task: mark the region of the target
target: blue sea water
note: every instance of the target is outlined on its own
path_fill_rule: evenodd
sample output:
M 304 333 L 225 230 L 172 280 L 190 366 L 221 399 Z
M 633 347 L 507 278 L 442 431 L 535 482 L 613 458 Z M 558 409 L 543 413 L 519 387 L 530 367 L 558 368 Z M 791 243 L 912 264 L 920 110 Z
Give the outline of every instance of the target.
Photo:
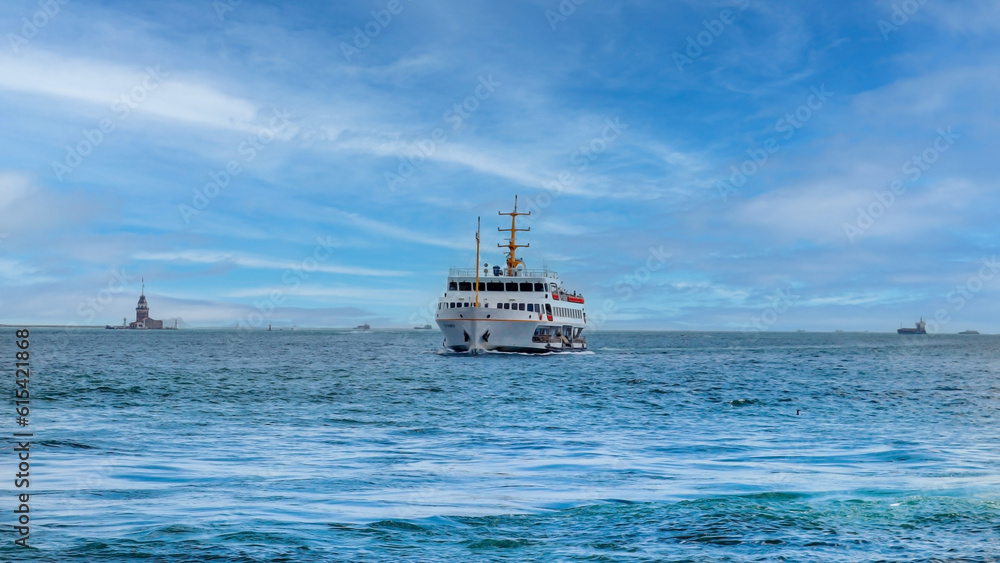
M 71 561 L 754 561 L 997 561 L 1000 552 L 1000 336 L 905 337 L 883 334 L 776 334 L 609 332 L 590 334 L 591 354 L 535 356 L 497 353 L 474 357 L 441 353 L 438 331 L 119 331 L 35 329 L 31 335 L 32 367 L 31 550 L 13 546 L 14 456 L 9 446 L 0 462 L 4 491 L 0 560 Z M 13 373 L 13 330 L 3 329 L 1 351 Z M 15 429 L 12 403 L 1 416 L 9 437 Z

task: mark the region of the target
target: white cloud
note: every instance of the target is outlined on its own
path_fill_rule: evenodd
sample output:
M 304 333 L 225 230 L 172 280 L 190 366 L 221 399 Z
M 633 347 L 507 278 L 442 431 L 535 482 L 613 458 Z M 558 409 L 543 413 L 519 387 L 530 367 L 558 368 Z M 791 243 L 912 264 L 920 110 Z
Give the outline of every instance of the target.
M 887 240 L 912 241 L 915 235 L 924 236 L 934 227 L 946 228 L 968 222 L 976 201 L 986 197 L 992 188 L 954 177 L 936 177 L 934 169 L 918 184 L 911 183 L 910 178 L 888 168 L 864 162 L 855 162 L 843 173 L 788 186 L 759 195 L 741 203 L 728 214 L 734 226 L 749 228 L 751 233 L 769 233 L 783 242 L 806 240 L 823 244 L 850 244 L 844 225 L 863 225 L 863 234 L 854 237 L 855 242 L 876 237 Z M 897 195 L 887 194 L 892 179 L 904 181 L 904 191 Z M 871 226 L 858 209 L 877 215 Z
M 0 54 L 0 89 L 22 92 L 110 108 L 116 101 L 137 91 L 144 98 L 136 104 L 135 112 L 168 120 L 214 128 L 250 131 L 257 129 L 259 107 L 252 102 L 220 92 L 211 86 L 184 78 L 180 71 L 160 67 L 161 81 L 151 80 L 147 69 L 158 69 L 159 65 L 151 61 L 148 66 L 123 66 L 104 61 L 74 58 L 45 52 L 26 52 L 19 55 Z M 144 81 L 149 90 L 142 93 Z
M 0 212 L 5 211 L 11 204 L 25 196 L 30 192 L 32 187 L 30 179 L 26 175 L 13 172 L 0 172 Z
M 929 21 L 938 26 L 953 32 L 966 33 L 992 33 L 1000 29 L 1000 5 L 994 0 L 968 0 L 964 3 L 952 2 L 929 2 L 921 8 L 927 12 Z
M 344 212 L 336 209 L 328 208 L 323 212 L 328 216 L 332 216 L 340 222 L 349 224 L 377 234 L 401 240 L 452 249 L 468 249 L 468 244 L 450 240 L 446 238 L 436 238 L 420 232 L 414 231 L 383 222 L 363 217 L 357 214 Z
M 231 291 L 225 296 L 231 298 L 254 298 L 271 296 L 278 292 L 282 294 L 292 294 L 300 297 L 333 298 L 348 300 L 354 304 L 361 303 L 387 305 L 412 305 L 426 301 L 426 292 L 414 290 L 396 289 L 381 289 L 374 292 L 371 286 L 357 287 L 350 287 L 340 286 L 336 287 L 303 285 L 292 290 L 288 287 L 266 287 L 248 288 Z
M 191 251 L 159 252 L 138 252 L 131 257 L 138 260 L 169 262 L 188 262 L 210 264 L 229 264 L 248 268 L 290 270 L 298 270 L 303 268 L 303 261 L 292 261 L 271 259 L 218 251 L 189 250 Z M 381 277 L 408 276 L 409 272 L 394 270 L 371 269 L 367 268 L 319 263 L 313 271 L 338 274 Z M 302 259 L 312 258 L 311 254 Z

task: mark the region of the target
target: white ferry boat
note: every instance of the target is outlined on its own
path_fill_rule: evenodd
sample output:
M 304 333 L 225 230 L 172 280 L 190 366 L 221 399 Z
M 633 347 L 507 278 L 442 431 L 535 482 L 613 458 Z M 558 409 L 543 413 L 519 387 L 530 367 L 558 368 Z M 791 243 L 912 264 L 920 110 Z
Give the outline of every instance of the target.
M 586 350 L 586 338 L 581 335 L 587 322 L 583 296 L 567 290 L 556 272 L 548 270 L 528 270 L 516 256 L 516 249 L 529 246 L 516 244 L 516 232 L 531 230 L 516 228 L 517 217 L 531 214 L 517 212 L 517 198 L 512 213 L 498 213 L 511 217 L 511 228 L 497 231 L 511 233 L 506 243 L 497 246 L 507 249 L 505 266 L 484 264 L 474 269 L 450 269 L 446 291 L 439 301 L 435 319 L 445 337 L 444 346 L 452 351 L 476 353 L 482 351 L 525 352 L 536 353 L 581 351 Z M 476 239 L 476 265 L 480 256 L 480 236 L 477 228 Z

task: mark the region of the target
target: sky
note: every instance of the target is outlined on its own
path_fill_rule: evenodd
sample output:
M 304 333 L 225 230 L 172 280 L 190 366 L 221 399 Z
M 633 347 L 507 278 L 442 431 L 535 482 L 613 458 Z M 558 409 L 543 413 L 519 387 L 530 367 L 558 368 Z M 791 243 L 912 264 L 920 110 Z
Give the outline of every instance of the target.
M 132 320 L 143 278 L 152 317 L 183 326 L 406 327 L 430 323 L 450 267 L 474 267 L 476 220 L 482 216 L 483 263 L 501 263 L 501 211 L 530 211 L 521 256 L 529 267 L 557 270 L 568 289 L 583 293 L 594 329 L 777 331 L 890 331 L 924 318 L 933 332 L 1000 332 L 998 147 L 1000 143 L 1000 4 L 990 0 L 799 1 L 385 0 L 344 2 L 7 0 L 0 10 L 0 324 L 103 324 Z

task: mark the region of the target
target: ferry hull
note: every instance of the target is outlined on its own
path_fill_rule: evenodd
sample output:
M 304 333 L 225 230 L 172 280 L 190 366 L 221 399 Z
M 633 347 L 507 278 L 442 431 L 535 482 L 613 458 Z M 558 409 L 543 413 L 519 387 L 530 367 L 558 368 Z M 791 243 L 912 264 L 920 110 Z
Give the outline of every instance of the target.
M 524 353 L 578 352 L 586 350 L 586 343 L 584 338 L 571 339 L 567 337 L 541 338 L 534 336 L 538 327 L 551 327 L 562 333 L 566 327 L 581 328 L 574 324 L 561 325 L 538 319 L 538 315 L 530 315 L 533 319 L 510 318 L 514 315 L 497 315 L 508 311 L 464 308 L 461 318 L 438 318 L 437 323 L 444 336 L 444 347 L 452 351 L 475 353 L 479 351 L 515 352 Z M 500 316 L 509 318 L 495 318 Z

